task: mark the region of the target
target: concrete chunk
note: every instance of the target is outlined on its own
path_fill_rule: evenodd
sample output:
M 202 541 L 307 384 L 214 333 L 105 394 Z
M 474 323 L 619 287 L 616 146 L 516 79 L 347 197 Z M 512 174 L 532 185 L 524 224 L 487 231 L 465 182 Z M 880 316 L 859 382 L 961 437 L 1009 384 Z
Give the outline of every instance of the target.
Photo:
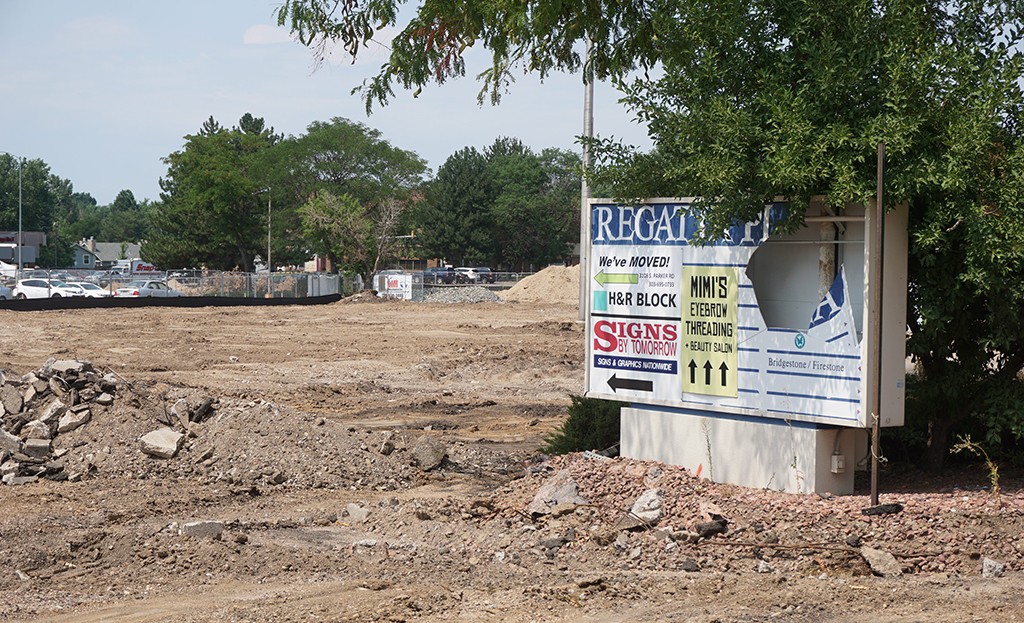
M 11 453 L 21 452 L 22 442 L 18 437 L 0 429 L 0 451 Z
M 663 512 L 662 508 L 664 495 L 662 489 L 656 488 L 645 491 L 636 501 L 632 506 L 631 513 L 651 525 L 657 524 L 661 519 Z
M 113 404 L 114 400 L 114 396 L 109 393 L 103 392 L 95 399 L 95 403 L 104 406 L 109 406 Z
M 151 432 L 143 436 L 140 440 L 141 450 L 147 454 L 159 458 L 169 459 L 174 457 L 180 449 L 184 439 L 184 435 L 175 431 L 170 428 L 164 427 Z
M 59 433 L 65 433 L 74 430 L 90 421 L 92 412 L 86 409 L 78 411 L 70 411 L 59 419 L 58 430 Z
M 567 469 L 563 469 L 546 481 L 541 487 L 533 500 L 526 510 L 533 515 L 545 515 L 550 513 L 552 509 L 562 504 L 570 503 L 576 505 L 587 504 L 587 500 L 578 495 L 578 485 Z
M 29 439 L 25 441 L 22 452 L 27 456 L 33 458 L 48 458 L 51 452 L 51 441 L 48 439 Z
M 220 521 L 201 520 L 186 523 L 180 526 L 179 530 L 179 534 L 196 538 L 215 539 L 219 539 L 224 529 L 224 523 Z
M 886 577 L 897 577 L 903 574 L 901 565 L 891 553 L 866 546 L 861 546 L 860 551 L 862 556 L 868 564 L 874 574 Z
M 0 403 L 2 403 L 3 411 L 7 414 L 15 415 L 21 412 L 23 405 L 23 399 L 22 392 L 13 385 L 5 384 L 0 386 Z
M 87 361 L 67 360 L 57 360 L 50 363 L 49 360 L 42 371 L 49 374 L 64 375 L 71 373 L 77 375 L 87 371 L 91 371 L 92 367 L 91 363 Z
M 49 424 L 57 421 L 67 408 L 65 404 L 59 399 L 54 399 L 37 419 L 43 422 Z
M 413 455 L 419 468 L 424 471 L 428 471 L 439 467 L 443 462 L 447 453 L 447 445 L 443 442 L 426 435 L 424 435 L 417 440 L 413 449 Z
M 22 428 L 21 432 L 22 438 L 48 439 L 52 439 L 52 431 L 49 424 L 40 420 L 34 420 L 29 422 Z

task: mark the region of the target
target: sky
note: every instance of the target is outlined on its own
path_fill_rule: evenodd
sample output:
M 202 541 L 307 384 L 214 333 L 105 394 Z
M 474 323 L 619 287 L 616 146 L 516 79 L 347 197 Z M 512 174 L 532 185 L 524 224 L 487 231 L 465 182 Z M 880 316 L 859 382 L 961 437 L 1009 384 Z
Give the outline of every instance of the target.
M 467 68 L 467 77 L 441 85 L 428 85 L 418 97 L 397 89 L 392 103 L 367 117 L 362 101 L 350 91 L 376 72 L 386 57 L 384 47 L 371 51 L 354 64 L 340 55 L 317 67 L 311 52 L 275 25 L 276 0 L 178 0 L 160 3 L 135 0 L 0 0 L 0 151 L 47 162 L 53 173 L 72 182 L 75 191 L 90 193 L 101 205 L 110 204 L 121 190 L 130 189 L 138 201 L 159 199 L 159 178 L 167 172 L 162 159 L 183 147 L 185 135 L 196 133 L 210 116 L 230 128 L 248 111 L 284 135 L 301 136 L 310 123 L 341 116 L 376 129 L 395 146 L 418 153 L 435 172 L 448 156 L 468 145 L 482 150 L 500 136 L 516 137 L 535 150 L 551 147 L 579 150 L 575 137 L 583 132 L 583 87 L 580 75 L 558 74 L 541 82 L 531 75 L 520 78 L 497 107 L 475 103 L 480 86 L 474 77 L 486 64 L 485 52 L 474 55 L 480 65 Z M 594 133 L 646 148 L 651 146 L 643 127 L 634 123 L 610 84 L 595 85 Z

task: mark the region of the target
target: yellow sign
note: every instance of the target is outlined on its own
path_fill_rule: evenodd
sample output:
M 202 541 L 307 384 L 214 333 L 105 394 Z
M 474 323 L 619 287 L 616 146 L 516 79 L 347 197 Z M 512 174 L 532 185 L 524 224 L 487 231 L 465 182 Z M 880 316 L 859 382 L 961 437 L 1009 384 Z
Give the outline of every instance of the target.
M 684 266 L 682 272 L 682 301 L 681 370 L 683 392 L 737 398 L 737 328 L 738 306 L 738 269 L 734 267 L 708 266 Z

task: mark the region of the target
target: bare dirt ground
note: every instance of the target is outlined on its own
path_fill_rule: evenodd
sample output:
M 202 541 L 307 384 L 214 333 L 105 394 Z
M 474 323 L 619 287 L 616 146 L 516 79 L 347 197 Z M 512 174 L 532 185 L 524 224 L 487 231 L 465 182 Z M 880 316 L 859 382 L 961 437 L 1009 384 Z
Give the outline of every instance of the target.
M 416 621 L 693 621 L 1015 621 L 1024 619 L 1024 496 L 1019 481 L 1004 476 L 998 497 L 987 490 L 980 470 L 935 481 L 912 474 L 885 474 L 883 501 L 905 505 L 897 515 L 863 516 L 867 495 L 828 499 L 713 484 L 677 468 L 621 459 L 604 460 L 581 454 L 549 460 L 536 449 L 564 417 L 570 394 L 582 391 L 583 333 L 573 306 L 526 301 L 469 305 L 345 302 L 318 307 L 98 310 L 28 313 L 0 311 L 0 368 L 16 379 L 41 367 L 50 358 L 88 360 L 99 371 L 120 377 L 113 405 L 94 408 L 91 421 L 52 440 L 67 479 L 0 488 L 0 621 Z M 182 398 L 193 408 L 212 399 L 213 410 L 200 422 L 170 422 L 189 434 L 176 457 L 162 460 L 141 453 L 138 437 L 156 428 Z M 532 516 L 526 509 L 543 484 L 567 468 L 585 501 L 560 516 Z M 664 492 L 664 516 L 655 528 L 621 532 L 613 527 L 641 493 L 656 486 Z M 861 555 L 860 544 L 892 553 L 904 573 L 895 578 L 873 575 Z M 445 443 L 448 456 L 440 467 L 425 471 L 414 457 L 421 436 Z M 695 539 L 694 530 L 710 511 L 728 518 L 727 533 Z M 184 524 L 197 520 L 223 522 L 218 539 L 181 534 Z M 1005 565 L 1001 577 L 982 577 L 985 558 Z

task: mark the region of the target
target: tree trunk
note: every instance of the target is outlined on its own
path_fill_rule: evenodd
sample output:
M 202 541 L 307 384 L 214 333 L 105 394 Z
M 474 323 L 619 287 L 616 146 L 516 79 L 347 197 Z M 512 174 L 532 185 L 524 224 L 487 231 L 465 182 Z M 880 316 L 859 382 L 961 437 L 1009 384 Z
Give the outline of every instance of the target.
M 924 454 L 922 467 L 926 472 L 937 473 L 942 470 L 945 460 L 949 453 L 950 435 L 955 421 L 949 417 L 932 417 L 929 422 L 930 432 L 928 444 Z

